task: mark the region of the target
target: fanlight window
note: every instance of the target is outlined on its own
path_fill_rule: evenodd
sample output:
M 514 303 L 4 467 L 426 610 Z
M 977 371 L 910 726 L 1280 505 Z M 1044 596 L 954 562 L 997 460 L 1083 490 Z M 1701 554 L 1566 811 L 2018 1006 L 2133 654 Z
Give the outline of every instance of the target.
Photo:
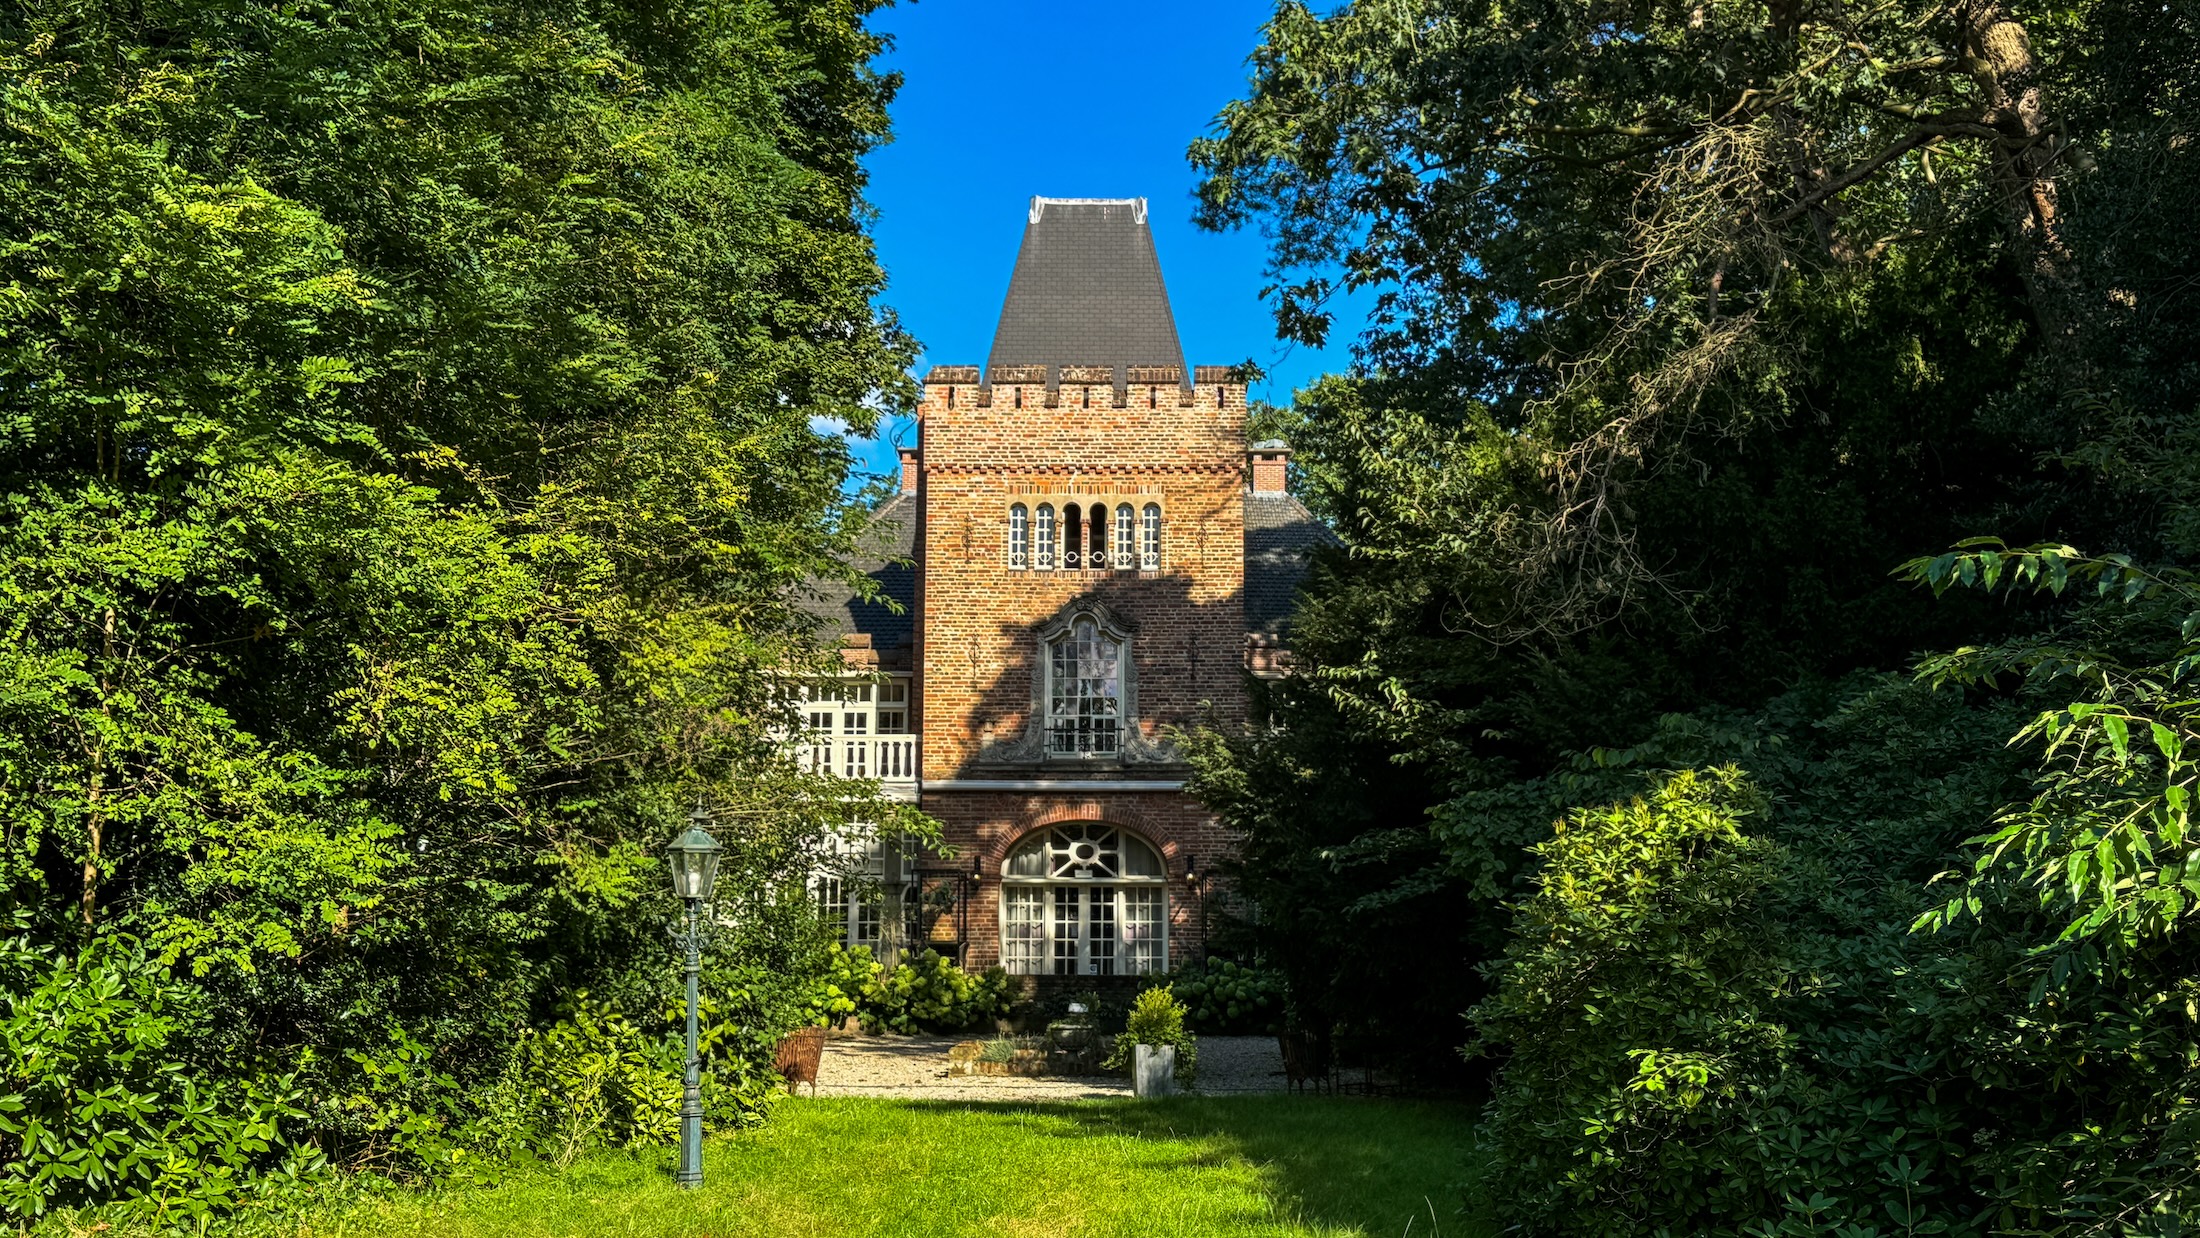
M 1122 710 L 1122 643 L 1103 632 L 1092 618 L 1080 616 L 1065 634 L 1050 644 L 1048 652 L 1047 752 L 1054 757 L 1109 757 L 1118 753 Z
M 1002 912 L 1003 965 L 1013 974 L 1105 975 L 1154 973 L 1166 969 L 1167 886 L 1159 853 L 1142 840 L 1100 823 L 1082 823 L 1054 827 L 1036 834 L 1013 851 L 1003 865 Z

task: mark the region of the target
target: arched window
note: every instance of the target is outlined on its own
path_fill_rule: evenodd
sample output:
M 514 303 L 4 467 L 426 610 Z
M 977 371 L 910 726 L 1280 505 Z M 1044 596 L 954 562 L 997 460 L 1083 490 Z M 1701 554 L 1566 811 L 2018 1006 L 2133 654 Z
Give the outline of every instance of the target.
M 1142 839 L 1102 823 L 1071 823 L 1035 832 L 1011 852 L 1002 866 L 1001 933 L 1003 967 L 1013 974 L 1098 975 L 1147 974 L 1167 968 L 1167 898 L 1165 873 L 1159 853 Z
M 1136 566 L 1136 518 L 1133 508 L 1128 504 L 1119 504 L 1114 513 L 1112 566 L 1119 570 L 1130 570 Z
M 1095 503 L 1091 505 L 1088 525 L 1088 550 L 1087 565 L 1094 569 L 1103 569 L 1108 566 L 1108 506 L 1103 503 Z
M 1055 563 L 1056 539 L 1055 508 L 1050 504 L 1040 504 L 1037 513 L 1037 546 L 1034 566 L 1041 570 L 1053 569 Z
M 1140 567 L 1145 570 L 1158 570 L 1160 565 L 1161 543 L 1161 510 L 1158 504 L 1147 504 L 1143 511 L 1142 545 L 1140 555 Z
M 1025 504 L 1017 503 L 1010 508 L 1008 538 L 1009 564 L 1012 568 L 1025 568 L 1029 562 L 1029 512 Z
M 1123 646 L 1088 616 L 1081 616 L 1048 647 L 1047 752 L 1052 757 L 1113 757 L 1119 753 L 1123 687 Z
M 1070 503 L 1063 506 L 1063 542 L 1062 565 L 1065 569 L 1078 569 L 1082 562 L 1082 509 L 1078 504 Z

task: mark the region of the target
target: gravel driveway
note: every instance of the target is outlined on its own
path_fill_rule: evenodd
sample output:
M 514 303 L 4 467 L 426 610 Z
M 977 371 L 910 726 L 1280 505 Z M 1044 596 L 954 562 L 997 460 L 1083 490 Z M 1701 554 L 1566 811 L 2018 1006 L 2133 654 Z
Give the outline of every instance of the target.
M 1030 1100 L 1070 1100 L 1130 1096 L 1128 1080 L 1112 1076 L 1023 1078 L 1004 1076 L 948 1076 L 948 1049 L 968 1037 L 898 1036 L 864 1036 L 828 1039 L 820 1065 L 817 1095 L 893 1097 L 911 1099 L 1019 1101 Z M 1282 1092 L 1287 1086 L 1276 1040 L 1264 1037 L 1202 1037 L 1199 1041 L 1199 1092 L 1210 1095 Z

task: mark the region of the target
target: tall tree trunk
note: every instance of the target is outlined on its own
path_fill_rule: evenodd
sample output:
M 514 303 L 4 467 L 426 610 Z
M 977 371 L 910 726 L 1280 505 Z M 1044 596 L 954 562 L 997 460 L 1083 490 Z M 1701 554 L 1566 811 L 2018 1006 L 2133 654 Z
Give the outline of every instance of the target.
M 2038 64 L 2024 26 L 2010 16 L 2003 0 L 1977 0 L 1965 14 L 1964 66 L 1979 90 L 1985 112 L 1981 119 L 2001 135 L 1990 152 L 2005 221 L 2020 250 L 2027 293 L 2051 352 L 2068 353 L 2075 342 L 2077 263 L 2064 240 L 2055 167 L 2065 143 L 2045 98 Z

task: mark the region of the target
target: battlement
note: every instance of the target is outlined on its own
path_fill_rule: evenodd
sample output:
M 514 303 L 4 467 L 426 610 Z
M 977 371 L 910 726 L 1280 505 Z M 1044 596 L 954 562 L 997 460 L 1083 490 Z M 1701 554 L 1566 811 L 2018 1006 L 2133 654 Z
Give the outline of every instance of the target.
M 1248 388 L 1233 366 L 1195 366 L 1191 383 L 1186 385 L 1182 368 L 1171 366 L 1139 366 L 1119 368 L 1111 366 L 994 366 L 989 372 L 970 365 L 935 365 L 924 380 L 920 418 L 961 409 L 1068 408 L 1126 410 L 1244 410 Z

